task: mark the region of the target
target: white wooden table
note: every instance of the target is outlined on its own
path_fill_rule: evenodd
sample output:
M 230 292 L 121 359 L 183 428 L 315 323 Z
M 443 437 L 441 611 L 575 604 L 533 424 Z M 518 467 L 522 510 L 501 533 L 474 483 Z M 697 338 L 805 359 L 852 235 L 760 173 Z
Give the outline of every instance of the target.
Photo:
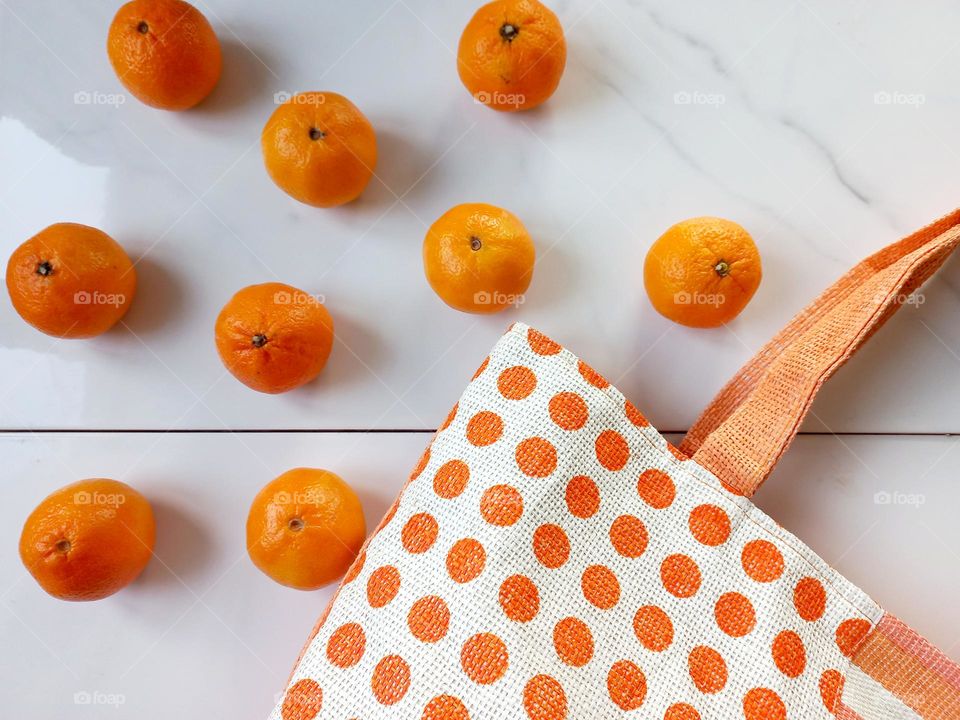
M 0 703 L 11 716 L 102 718 L 108 702 L 119 717 L 265 717 L 329 591 L 302 593 L 276 586 L 253 568 L 243 549 L 243 523 L 254 492 L 274 476 L 298 464 L 331 468 L 359 488 L 372 526 L 395 495 L 437 425 L 499 334 L 520 318 L 569 346 L 612 380 L 664 431 L 683 431 L 727 378 L 795 312 L 861 257 L 955 207 L 960 9 L 942 1 L 903 8 L 896 3 L 764 2 L 696 3 L 559 0 L 552 4 L 567 29 L 569 54 L 565 78 L 551 102 L 534 113 L 503 115 L 474 104 L 458 81 L 453 51 L 476 2 L 428 0 L 256 3 L 198 0 L 223 42 L 226 65 L 220 87 L 199 109 L 177 115 L 149 109 L 123 93 L 106 59 L 105 34 L 118 2 L 59 3 L 0 0 L 0 256 L 51 222 L 74 221 L 102 227 L 138 258 L 139 294 L 122 327 L 94 341 L 54 341 L 22 323 L 6 300 L 0 304 L 0 648 Z M 960 260 L 954 260 L 831 382 L 786 460 L 757 498 L 762 507 L 885 605 L 960 661 L 959 453 L 960 411 Z M 133 483 L 153 501 L 159 520 L 157 558 L 134 586 L 98 604 L 66 604 L 48 598 L 24 571 L 15 552 L 21 524 L 36 502 L 58 486 L 94 475 Z M 278 96 L 302 90 L 334 90 L 349 96 L 375 124 L 381 148 L 377 177 L 358 203 L 326 212 L 298 204 L 272 185 L 259 158 L 259 133 Z M 673 325 L 653 312 L 642 289 L 642 261 L 648 245 L 677 219 L 703 214 L 728 216 L 752 231 L 764 258 L 764 281 L 752 304 L 728 329 L 698 332 Z M 218 309 L 240 286 L 276 279 L 324 296 L 338 328 L 331 364 L 316 383 L 278 398 L 249 391 L 225 372 L 214 351 L 212 328 Z M 443 306 L 422 277 L 420 246 L 426 227 L 449 206 L 466 201 L 488 201 L 516 212 L 534 235 L 540 259 L 524 306 L 494 317 L 463 315 Z

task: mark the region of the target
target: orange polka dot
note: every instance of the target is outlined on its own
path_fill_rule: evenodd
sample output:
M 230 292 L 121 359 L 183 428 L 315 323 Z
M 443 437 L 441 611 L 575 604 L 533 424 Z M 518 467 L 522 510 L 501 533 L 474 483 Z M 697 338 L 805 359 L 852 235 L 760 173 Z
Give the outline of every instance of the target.
M 578 363 L 578 369 L 583 378 L 590 384 L 600 389 L 604 389 L 609 386 L 609 382 L 601 375 L 584 361 L 580 360 Z
M 564 663 L 576 667 L 581 667 L 587 664 L 593 656 L 594 646 L 592 634 L 588 626 L 581 620 L 571 617 L 567 617 L 558 622 L 554 627 L 553 636 L 554 647 L 558 656 Z
M 525 684 L 523 695 L 523 704 L 529 720 L 565 720 L 567 716 L 568 705 L 565 693 L 559 682 L 551 676 L 542 674 L 534 677 Z
M 461 700 L 451 695 L 443 695 L 434 698 L 428 703 L 423 712 L 420 720 L 470 720 L 469 712 Z
M 660 572 L 663 585 L 668 592 L 677 597 L 686 598 L 693 596 L 699 589 L 701 582 L 701 576 L 698 566 L 689 556 L 682 554 L 674 554 L 665 558 L 661 564 Z
M 498 389 L 505 399 L 520 400 L 529 396 L 535 389 L 537 382 L 536 376 L 529 368 L 522 366 L 513 366 L 502 371 L 497 380 Z
M 521 494 L 514 488 L 508 485 L 495 485 L 485 491 L 480 502 L 480 512 L 485 521 L 495 526 L 511 526 L 519 520 L 523 512 L 523 500 Z
M 722 544 L 728 539 L 731 529 L 730 519 L 724 510 L 714 504 L 702 504 L 693 509 L 689 515 L 688 524 L 693 537 L 702 544 L 710 546 L 716 546 Z
M 631 515 L 622 515 L 614 520 L 609 531 L 610 540 L 614 548 L 620 555 L 630 558 L 636 558 L 643 554 L 647 546 L 649 538 L 646 528 L 641 520 Z
M 367 595 L 370 606 L 374 608 L 380 608 L 385 606 L 393 600 L 399 590 L 401 578 L 398 569 L 392 566 L 383 566 L 374 571 L 367 580 Z
M 788 677 L 795 678 L 801 675 L 806 665 L 806 654 L 804 645 L 801 638 L 796 632 L 789 630 L 784 630 L 777 635 L 772 644 L 772 653 L 775 664 L 782 673 Z
M 720 653 L 710 647 L 701 645 L 693 648 L 688 657 L 688 664 L 690 676 L 698 690 L 704 693 L 711 694 L 721 691 L 726 684 L 728 676 L 726 663 Z
M 281 708 L 281 720 L 312 720 L 319 712 L 322 706 L 322 689 L 315 680 L 307 678 L 298 681 L 287 690 Z
M 784 568 L 784 562 L 782 554 L 770 541 L 757 539 L 749 542 L 745 545 L 741 554 L 741 562 L 744 570 L 749 577 L 758 582 L 771 582 L 777 579 L 782 575 Z
M 598 511 L 600 502 L 599 490 L 593 480 L 586 476 L 575 476 L 568 482 L 565 495 L 566 504 L 570 513 L 579 518 L 584 519 L 591 517 Z
M 750 633 L 756 625 L 756 615 L 752 604 L 748 598 L 738 592 L 729 592 L 720 596 L 715 605 L 714 612 L 718 627 L 725 633 L 733 637 L 741 637 Z
M 404 697 L 410 687 L 410 667 L 399 655 L 391 655 L 383 658 L 377 665 L 374 670 L 371 681 L 371 686 L 374 696 L 380 704 L 388 706 L 395 704 Z
M 702 720 L 699 712 L 692 706 L 686 703 L 675 703 L 668 708 L 664 715 L 664 720 Z
M 484 372 L 488 365 L 490 360 L 488 355 L 483 361 L 479 367 L 475 372 L 472 379 L 477 379 Z
M 498 441 L 502 435 L 504 426 L 502 418 L 494 412 L 488 411 L 477 412 L 469 421 L 466 430 L 466 437 L 471 444 L 481 447 L 490 445 Z
M 559 344 L 553 341 L 541 333 L 531 328 L 527 333 L 528 344 L 534 352 L 540 355 L 551 355 L 559 353 L 562 348 Z
M 870 623 L 864 619 L 855 618 L 843 621 L 838 627 L 835 634 L 836 638 L 836 643 L 842 654 L 851 658 L 861 642 L 866 636 L 870 629 Z
M 572 392 L 562 392 L 555 395 L 550 401 L 548 407 L 550 416 L 553 422 L 564 430 L 579 430 L 586 424 L 589 414 L 588 406 L 581 396 Z
M 620 709 L 627 711 L 632 711 L 642 706 L 647 692 L 647 684 L 645 675 L 637 665 L 627 660 L 622 660 L 613 664 L 608 673 L 607 680 L 607 687 L 610 698 Z
M 619 471 L 625 466 L 629 459 L 629 448 L 626 441 L 620 433 L 612 430 L 605 430 L 595 439 L 595 450 L 597 458 L 601 465 L 611 471 Z
M 559 526 L 552 524 L 543 524 L 535 531 L 533 537 L 533 549 L 536 557 L 541 564 L 550 569 L 557 569 L 566 563 L 570 553 L 570 544 L 566 534 Z
M 408 520 L 401 532 L 401 538 L 403 546 L 408 552 L 415 554 L 423 553 L 430 549 L 436 540 L 439 528 L 437 521 L 429 513 L 418 513 Z
M 344 577 L 343 584 L 346 585 L 354 581 L 362 571 L 366 560 L 366 555 L 365 550 L 361 550 L 361 551 L 354 562 L 350 567 Z M 388 514 L 391 515 L 396 509 L 396 503 Z M 389 520 L 385 519 L 383 524 L 386 524 Z
M 410 481 L 415 480 L 423 471 L 429 462 L 431 454 L 430 447 L 427 447 L 418 461 L 409 478 Z
M 467 485 L 470 474 L 469 466 L 463 461 L 456 458 L 445 463 L 436 471 L 433 481 L 434 492 L 441 498 L 450 499 L 457 497 L 463 492 Z
M 836 710 L 839 701 L 842 696 L 844 681 L 843 675 L 835 669 L 829 669 L 822 673 L 819 682 L 819 689 L 822 701 L 827 710 L 832 713 Z
M 509 619 L 518 622 L 528 622 L 536 616 L 539 610 L 539 592 L 536 585 L 528 578 L 522 575 L 514 575 L 507 578 L 501 585 L 499 592 L 499 601 L 504 612 Z
M 804 577 L 795 585 L 793 597 L 795 607 L 800 617 L 804 620 L 811 622 L 818 620 L 824 614 L 826 603 L 826 593 L 821 581 L 811 577 Z
M 433 595 L 424 597 L 413 603 L 407 617 L 408 626 L 412 635 L 421 642 L 430 643 L 437 642 L 445 636 L 449 627 L 450 613 L 446 602 L 438 596 Z
M 457 402 L 453 407 L 441 425 L 438 429 L 438 433 L 443 431 L 449 427 L 452 423 L 455 418 L 458 411 L 459 404 Z
M 617 577 L 609 568 L 601 565 L 592 565 L 585 570 L 581 578 L 581 588 L 586 600 L 596 607 L 603 610 L 611 609 L 619 602 L 621 590 Z
M 483 685 L 492 684 L 501 678 L 507 670 L 508 664 L 508 655 L 507 648 L 503 641 L 495 635 L 490 633 L 480 633 L 469 638 L 463 646 L 461 653 L 461 666 L 464 672 L 473 682 Z
M 553 472 L 557 464 L 557 453 L 555 447 L 548 441 L 539 437 L 533 437 L 522 441 L 517 446 L 515 455 L 518 466 L 524 474 L 533 477 L 546 477 Z
M 756 688 L 747 692 L 743 700 L 743 704 L 745 720 L 787 720 L 786 707 L 778 694 L 768 688 Z
M 625 401 L 624 409 L 626 416 L 631 423 L 640 428 L 649 426 L 649 422 L 641 412 L 629 401 Z
M 648 469 L 641 474 L 638 480 L 637 489 L 640 496 L 647 504 L 656 509 L 663 509 L 669 507 L 672 503 L 676 494 L 674 482 L 668 474 L 658 469 Z
M 449 575 L 455 582 L 462 583 L 470 582 L 482 573 L 485 565 L 486 553 L 480 542 L 471 538 L 465 538 L 456 542 L 447 555 L 446 564 Z
M 633 628 L 638 640 L 648 650 L 660 652 L 669 647 L 673 640 L 674 630 L 672 622 L 667 614 L 659 607 L 651 605 L 639 607 L 634 617 Z
M 337 628 L 332 634 L 328 641 L 326 652 L 329 663 L 341 668 L 351 667 L 360 661 L 364 653 L 366 641 L 365 633 L 360 625 L 356 623 L 348 623 Z

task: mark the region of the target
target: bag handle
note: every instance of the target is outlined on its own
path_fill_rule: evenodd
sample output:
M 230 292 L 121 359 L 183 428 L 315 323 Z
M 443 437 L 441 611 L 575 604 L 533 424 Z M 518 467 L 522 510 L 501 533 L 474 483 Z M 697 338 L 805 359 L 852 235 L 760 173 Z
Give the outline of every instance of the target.
M 749 497 L 759 488 L 794 438 L 821 385 L 902 306 L 904 298 L 921 286 L 943 263 L 960 242 L 960 209 L 874 254 L 857 265 L 796 316 L 729 381 L 694 424 L 680 445 L 680 450 L 711 471 L 733 491 Z

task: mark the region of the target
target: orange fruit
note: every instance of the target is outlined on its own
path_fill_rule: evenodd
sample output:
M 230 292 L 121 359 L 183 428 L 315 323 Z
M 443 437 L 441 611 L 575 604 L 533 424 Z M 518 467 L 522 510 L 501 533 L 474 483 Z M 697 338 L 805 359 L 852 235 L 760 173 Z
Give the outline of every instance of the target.
M 655 309 L 669 319 L 686 326 L 702 328 L 716 327 L 731 321 L 743 310 L 759 286 L 762 276 L 761 261 L 756 245 L 747 231 L 737 223 L 717 217 L 699 217 L 682 221 L 668 229 L 649 249 L 644 266 L 644 282 L 647 293 Z
M 566 44 L 563 29 L 556 15 L 538 0 L 494 0 L 479 9 L 463 31 L 458 48 L 458 70 L 461 81 L 478 102 L 500 111 L 514 111 L 531 109 L 545 102 L 557 88 L 564 70 L 566 59 Z
M 531 280 L 535 261 L 535 249 L 529 234 L 519 219 L 504 209 L 481 203 L 468 203 L 456 206 L 445 213 L 429 228 L 424 241 L 423 256 L 425 271 L 428 282 L 441 299 L 456 310 L 477 313 L 494 313 L 521 302 Z
M 71 223 L 57 223 L 46 228 L 16 248 L 9 259 L 6 272 L 6 285 L 14 308 L 25 321 L 44 333 L 62 338 L 85 338 L 98 335 L 108 330 L 125 315 L 134 296 L 136 288 L 136 273 L 133 265 L 122 247 L 107 234 L 93 227 Z
M 132 0 L 118 9 L 108 32 L 107 51 L 111 64 L 124 87 L 142 102 L 150 106 L 167 110 L 183 110 L 195 106 L 210 94 L 220 78 L 222 66 L 221 48 L 214 30 L 201 12 L 184 0 Z
M 59 599 L 77 601 L 98 600 L 113 594 L 132 582 L 146 566 L 152 555 L 155 537 L 155 521 L 150 504 L 140 493 L 124 483 L 108 479 L 87 479 L 65 486 L 45 498 L 30 514 L 23 527 L 19 544 L 19 553 L 24 566 L 47 593 Z
M 361 502 L 352 488 L 337 475 L 327 470 L 297 467 L 284 473 L 266 485 L 255 497 L 249 512 L 246 527 L 247 549 L 252 561 L 261 571 L 280 584 L 303 590 L 318 589 L 342 576 L 350 566 L 360 550 L 366 535 L 366 526 Z
M 318 207 L 338 206 L 354 200 L 362 193 L 373 175 L 377 160 L 377 148 L 375 130 L 362 112 L 345 97 L 331 92 L 308 92 L 292 96 L 275 110 L 262 131 L 261 144 L 265 165 L 270 176 L 279 187 L 298 201 Z
M 331 352 L 334 336 L 333 320 L 326 308 L 316 297 L 286 284 L 272 282 L 245 287 L 235 294 L 222 309 L 216 321 L 215 338 L 220 357 L 226 368 L 239 380 L 250 388 L 266 393 L 282 393 L 308 383 L 317 377 L 324 367 Z

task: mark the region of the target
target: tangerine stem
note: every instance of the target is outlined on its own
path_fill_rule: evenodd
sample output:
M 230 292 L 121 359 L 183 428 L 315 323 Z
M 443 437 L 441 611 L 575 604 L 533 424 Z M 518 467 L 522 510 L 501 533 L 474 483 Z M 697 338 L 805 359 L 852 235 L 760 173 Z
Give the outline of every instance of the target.
M 500 34 L 506 41 L 511 42 L 518 35 L 519 29 L 518 27 L 510 23 L 506 23 L 500 27 Z

